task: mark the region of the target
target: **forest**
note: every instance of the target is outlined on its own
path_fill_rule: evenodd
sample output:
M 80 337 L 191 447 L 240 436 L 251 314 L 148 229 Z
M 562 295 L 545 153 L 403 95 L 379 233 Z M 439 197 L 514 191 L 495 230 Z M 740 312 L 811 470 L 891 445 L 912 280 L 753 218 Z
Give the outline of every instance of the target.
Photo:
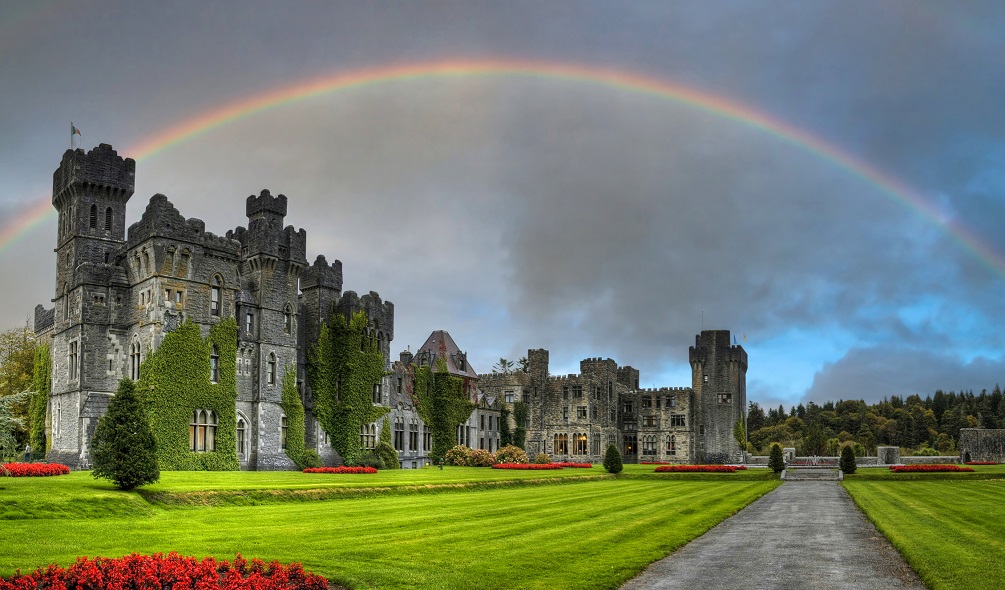
M 1000 387 L 996 384 L 993 391 L 946 393 L 940 389 L 922 399 L 919 395 L 891 396 L 871 405 L 861 400 L 842 400 L 835 402 L 798 404 L 786 412 L 783 406 L 765 410 L 755 402 L 748 404 L 747 429 L 748 452 L 765 455 L 773 442 L 778 442 L 787 447 L 794 447 L 799 456 L 837 456 L 844 446 L 852 446 L 858 456 L 873 454 L 877 446 L 898 446 L 904 455 L 956 455 L 960 428 L 1005 428 L 1005 405 Z

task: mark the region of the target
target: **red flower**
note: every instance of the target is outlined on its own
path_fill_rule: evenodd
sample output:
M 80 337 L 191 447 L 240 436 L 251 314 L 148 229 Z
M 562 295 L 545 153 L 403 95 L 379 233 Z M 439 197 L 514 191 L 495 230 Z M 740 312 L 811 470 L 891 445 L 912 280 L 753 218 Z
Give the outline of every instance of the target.
M 505 469 L 528 470 L 551 470 L 562 469 L 562 465 L 557 463 L 541 464 L 530 464 L 508 463 L 499 463 L 491 466 L 494 469 Z
M 67 466 L 56 463 L 4 463 L 0 469 L 0 476 L 23 477 L 49 476 L 69 474 L 70 470 Z
M 924 473 L 941 472 L 974 472 L 972 468 L 949 464 L 922 464 L 920 465 L 896 465 L 890 467 L 894 473 L 903 473 L 920 472 Z
M 304 473 L 340 474 L 374 474 L 379 471 L 373 467 L 362 467 L 340 466 L 338 467 L 328 467 L 308 468 L 303 470 Z
M 654 472 L 687 473 L 705 472 L 714 473 L 732 473 L 739 469 L 735 466 L 727 465 L 685 465 L 662 465 L 655 468 Z

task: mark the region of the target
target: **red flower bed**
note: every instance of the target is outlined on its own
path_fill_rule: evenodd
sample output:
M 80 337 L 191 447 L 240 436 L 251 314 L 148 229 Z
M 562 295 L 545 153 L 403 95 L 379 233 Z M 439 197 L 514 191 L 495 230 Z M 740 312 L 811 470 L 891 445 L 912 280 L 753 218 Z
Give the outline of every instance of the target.
M 18 574 L 5 580 L 0 577 L 0 590 L 26 590 L 40 588 L 91 590 L 112 590 L 170 588 L 176 589 L 275 590 L 326 590 L 329 584 L 325 578 L 304 571 L 300 564 L 282 565 L 277 562 L 267 564 L 256 558 L 249 563 L 238 554 L 232 564 L 209 557 L 199 560 L 193 557 L 183 557 L 173 552 L 167 555 L 157 554 L 150 556 L 134 554 L 119 558 L 79 557 L 75 563 L 64 569 L 54 564 L 26 575 Z
M 697 472 L 718 473 L 732 473 L 739 469 L 735 466 L 727 465 L 662 465 L 655 468 L 654 472 L 661 473 L 693 473 Z
M 55 463 L 5 463 L 0 470 L 0 476 L 23 477 L 49 476 L 69 474 L 70 470 L 67 466 Z
M 969 465 L 997 465 L 997 462 L 991 461 L 971 461 L 964 464 Z
M 639 464 L 644 465 L 668 465 L 673 464 L 673 463 L 666 461 L 640 461 Z
M 562 462 L 554 463 L 554 465 L 558 465 L 564 468 L 592 468 L 592 464 L 588 463 L 563 462 Z
M 543 464 L 530 464 L 508 463 L 499 463 L 491 466 L 494 469 L 504 469 L 527 470 L 553 470 L 562 469 L 562 465 L 557 463 Z
M 365 466 L 359 466 L 355 467 L 349 466 L 340 466 L 338 467 L 326 467 L 308 468 L 303 470 L 304 473 L 340 474 L 374 474 L 378 472 L 377 468 Z
M 905 473 L 920 472 L 924 473 L 939 472 L 974 472 L 972 468 L 949 464 L 923 464 L 919 465 L 899 465 L 891 466 L 893 473 Z

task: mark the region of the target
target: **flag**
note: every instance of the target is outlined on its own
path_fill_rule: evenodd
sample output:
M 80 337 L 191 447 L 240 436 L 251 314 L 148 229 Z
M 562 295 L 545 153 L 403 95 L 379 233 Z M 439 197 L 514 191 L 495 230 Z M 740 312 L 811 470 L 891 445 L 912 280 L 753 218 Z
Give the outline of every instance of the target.
M 733 344 L 736 345 L 737 345 L 737 340 L 735 334 L 733 336 Z
M 71 123 L 71 137 L 75 135 L 77 136 L 81 136 L 81 131 L 77 128 Z

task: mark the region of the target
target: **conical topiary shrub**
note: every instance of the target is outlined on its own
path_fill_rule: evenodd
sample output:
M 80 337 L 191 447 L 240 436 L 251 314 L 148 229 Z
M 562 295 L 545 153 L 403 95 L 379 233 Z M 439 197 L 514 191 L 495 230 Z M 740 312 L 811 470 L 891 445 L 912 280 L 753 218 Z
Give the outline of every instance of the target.
M 623 469 L 622 458 L 620 453 L 616 446 L 612 444 L 608 448 L 605 455 L 603 463 L 604 468 L 610 473 L 615 474 L 620 473 Z
M 91 454 L 94 477 L 110 479 L 122 490 L 129 490 L 142 485 L 159 481 L 159 471 L 155 440 L 144 408 L 135 393 L 133 380 L 122 379 L 115 395 L 110 401 L 105 414 L 98 422 L 91 445 Z
M 857 468 L 856 460 L 854 451 L 851 445 L 843 447 L 841 454 L 839 465 L 841 471 L 845 474 L 854 474 Z
M 785 469 L 784 457 L 782 448 L 779 444 L 775 443 L 771 445 L 769 457 L 768 465 L 774 472 L 779 473 Z

